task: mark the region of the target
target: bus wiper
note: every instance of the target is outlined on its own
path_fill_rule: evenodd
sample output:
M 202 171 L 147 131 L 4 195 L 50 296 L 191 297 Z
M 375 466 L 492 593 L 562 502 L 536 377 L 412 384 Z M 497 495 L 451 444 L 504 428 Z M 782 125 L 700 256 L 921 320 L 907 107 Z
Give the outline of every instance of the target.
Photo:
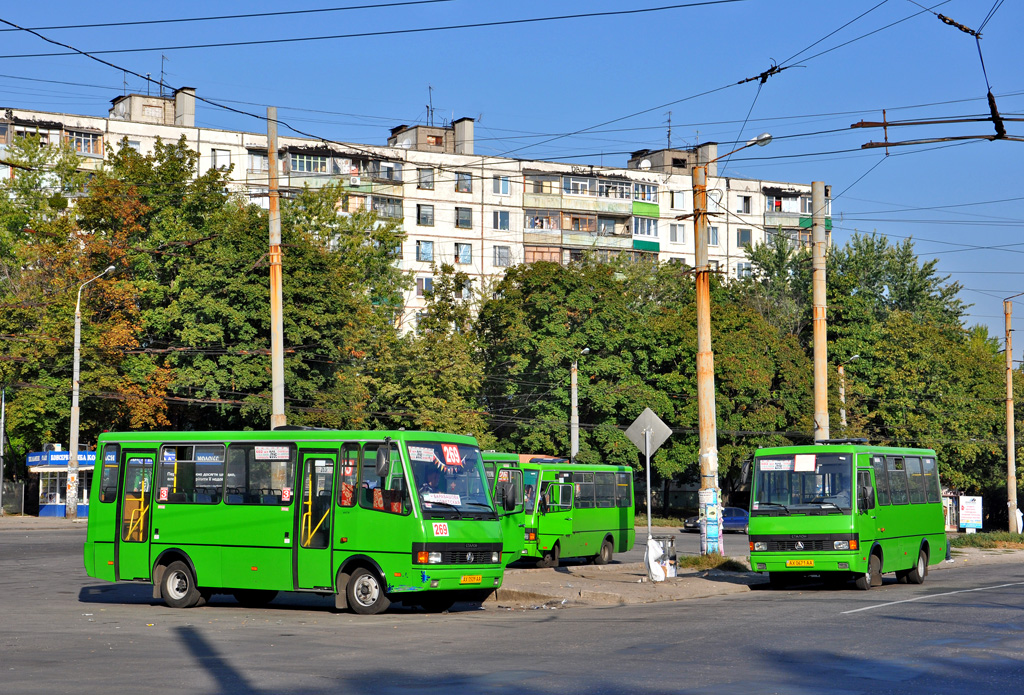
M 462 503 L 465 505 L 471 505 L 484 508 L 491 512 L 496 516 L 496 512 L 494 510 L 492 506 L 482 503 L 467 501 Z
M 833 502 L 825 501 L 818 503 L 822 505 L 822 506 L 826 505 L 830 505 L 835 508 L 841 512 L 843 511 L 843 509 Z
M 779 503 L 771 502 L 758 502 L 759 505 L 768 505 L 780 507 L 785 510 L 786 514 L 791 514 L 791 512 L 787 506 Z
M 451 508 L 457 515 L 459 519 L 463 519 L 462 513 L 456 505 L 450 503 L 437 501 L 424 501 L 424 504 L 436 505 L 440 505 Z

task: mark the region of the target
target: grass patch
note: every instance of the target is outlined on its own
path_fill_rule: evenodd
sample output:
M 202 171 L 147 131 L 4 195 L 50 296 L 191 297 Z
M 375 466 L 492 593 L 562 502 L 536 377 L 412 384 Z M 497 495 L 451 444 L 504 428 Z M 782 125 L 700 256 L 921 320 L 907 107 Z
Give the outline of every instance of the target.
M 1016 549 L 1024 549 L 1024 537 L 1020 534 L 1014 534 L 1007 531 L 999 532 L 978 533 L 970 534 L 959 534 L 950 540 L 951 547 L 957 548 L 970 547 L 984 549 L 995 549 L 999 548 Z
M 678 567 L 700 570 L 709 570 L 716 569 L 725 571 L 740 572 L 745 572 L 749 570 L 745 565 L 735 560 L 714 554 L 707 555 L 684 555 L 677 556 Z

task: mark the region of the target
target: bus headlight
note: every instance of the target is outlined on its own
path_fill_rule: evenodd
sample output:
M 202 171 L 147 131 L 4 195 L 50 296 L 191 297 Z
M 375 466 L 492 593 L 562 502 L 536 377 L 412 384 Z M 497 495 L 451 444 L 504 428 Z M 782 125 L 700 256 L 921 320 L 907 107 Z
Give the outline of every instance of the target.
M 850 550 L 850 542 L 847 540 L 838 540 L 834 542 L 834 550 Z
M 442 553 L 438 551 L 433 551 L 428 553 L 428 564 L 440 564 L 442 561 Z
M 491 563 L 495 563 L 493 564 L 499 563 L 500 559 L 500 553 L 498 552 L 492 552 L 491 557 Z
M 753 542 L 753 551 L 767 551 L 767 546 L 768 546 L 767 542 Z

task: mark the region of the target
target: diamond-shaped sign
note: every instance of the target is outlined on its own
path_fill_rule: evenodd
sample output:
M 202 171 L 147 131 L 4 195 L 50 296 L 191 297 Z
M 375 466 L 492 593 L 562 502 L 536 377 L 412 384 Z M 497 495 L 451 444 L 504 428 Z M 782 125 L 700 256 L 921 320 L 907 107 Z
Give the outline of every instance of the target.
M 649 408 L 645 409 L 624 433 L 645 456 L 651 456 L 671 435 L 672 429 L 666 424 Z M 650 451 L 646 450 L 649 441 Z M 649 440 L 646 434 L 650 430 Z

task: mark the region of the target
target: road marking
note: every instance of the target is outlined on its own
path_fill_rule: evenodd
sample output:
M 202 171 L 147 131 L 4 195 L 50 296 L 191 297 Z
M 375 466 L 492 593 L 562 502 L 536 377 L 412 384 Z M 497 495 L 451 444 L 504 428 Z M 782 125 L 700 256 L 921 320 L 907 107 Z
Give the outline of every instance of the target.
M 989 590 L 1024 585 L 1024 582 L 1017 582 L 987 587 L 984 587 L 933 594 L 907 599 L 869 606 L 843 612 L 840 614 L 848 614 L 894 605 L 956 594 Z

